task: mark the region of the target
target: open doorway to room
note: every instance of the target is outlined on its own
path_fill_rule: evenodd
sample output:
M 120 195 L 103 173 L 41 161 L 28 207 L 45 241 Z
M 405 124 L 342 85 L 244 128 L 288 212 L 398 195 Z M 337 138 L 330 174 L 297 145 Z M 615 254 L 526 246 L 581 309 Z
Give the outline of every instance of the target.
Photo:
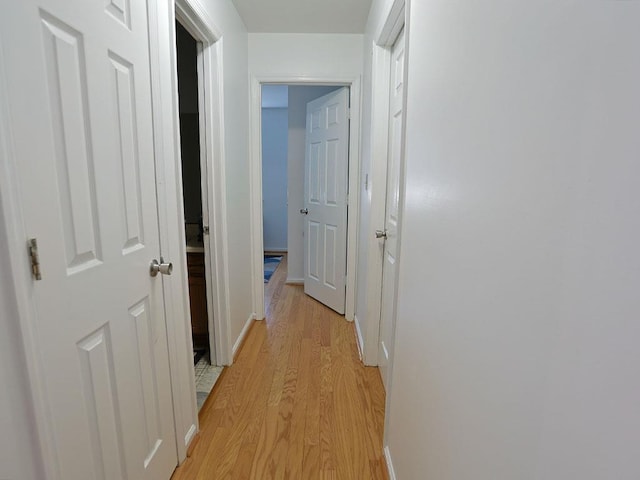
M 264 279 L 265 285 L 270 281 L 276 269 L 281 268 L 286 268 L 286 262 L 281 262 L 288 252 L 288 219 L 289 215 L 287 209 L 288 183 L 288 87 L 284 85 L 267 85 L 263 87 L 262 106 L 262 156 L 263 160 L 262 179 L 263 231 L 264 261 Z
M 347 261 L 347 212 L 349 145 L 349 87 L 337 85 L 306 85 L 262 84 L 261 89 L 262 221 L 264 265 L 264 284 L 268 283 L 277 268 L 286 268 L 286 284 L 304 285 L 305 292 L 340 313 L 345 313 L 345 284 Z
M 185 230 L 191 322 L 197 403 L 199 408 L 203 405 L 221 372 L 222 367 L 216 365 L 216 358 L 213 319 L 211 279 L 209 272 L 211 257 L 206 240 L 209 233 L 207 199 L 208 182 L 206 176 L 207 168 L 201 140 L 203 129 L 203 118 L 200 99 L 201 83 L 198 76 L 199 51 L 203 48 L 180 23 L 176 21 L 176 42 L 179 109 L 180 143 Z

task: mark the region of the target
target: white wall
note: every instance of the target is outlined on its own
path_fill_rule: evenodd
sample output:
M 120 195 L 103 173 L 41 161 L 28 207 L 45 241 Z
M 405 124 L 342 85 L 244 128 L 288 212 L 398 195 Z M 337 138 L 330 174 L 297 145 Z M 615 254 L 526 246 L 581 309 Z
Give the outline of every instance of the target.
M 395 355 L 386 438 L 398 479 L 472 480 L 635 480 L 639 478 L 640 406 L 640 254 L 640 157 L 640 2 L 525 1 L 495 0 L 487 2 L 412 1 L 410 16 L 406 186 Z
M 307 103 L 341 87 L 325 86 L 289 86 L 288 113 L 288 122 L 289 126 L 288 135 L 288 196 L 289 200 L 288 209 L 289 220 L 288 225 L 288 247 L 287 266 L 288 270 L 287 281 L 294 282 L 304 282 L 304 259 L 303 255 L 304 243 L 304 217 L 298 211 L 304 207 L 304 174 L 306 123 L 306 107 Z
M 270 76 L 296 76 L 302 80 L 306 77 L 330 77 L 337 76 L 356 77 L 362 73 L 362 35 L 350 34 L 277 34 L 249 33 L 249 70 L 251 75 Z
M 228 228 L 228 264 L 230 279 L 229 287 L 231 316 L 230 321 L 232 343 L 235 343 L 252 312 L 252 304 L 246 300 L 252 296 L 251 284 L 250 243 L 249 165 L 249 153 L 248 149 L 249 127 L 248 43 L 248 39 L 246 29 L 231 0 L 200 0 L 193 3 L 200 3 L 222 33 L 223 56 L 224 114 L 224 129 L 225 141 L 224 146 L 226 183 L 226 201 L 228 212 L 227 222 Z
M 262 179 L 263 185 L 262 189 L 263 197 L 263 243 L 265 251 L 286 251 L 288 230 L 287 221 L 288 214 L 287 209 L 287 180 L 288 136 L 288 108 L 262 108 Z

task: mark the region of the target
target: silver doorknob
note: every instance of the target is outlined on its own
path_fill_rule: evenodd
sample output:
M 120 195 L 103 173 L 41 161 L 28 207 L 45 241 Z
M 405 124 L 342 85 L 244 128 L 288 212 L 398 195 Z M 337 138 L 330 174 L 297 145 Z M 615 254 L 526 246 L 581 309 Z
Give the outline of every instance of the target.
M 173 268 L 172 262 L 164 262 L 161 256 L 160 263 L 155 259 L 151 261 L 150 268 L 150 276 L 155 277 L 160 273 L 164 275 L 171 275 Z
M 375 233 L 375 237 L 379 239 L 379 238 L 383 238 L 386 239 L 387 237 L 387 231 L 385 230 L 376 230 Z
M 304 208 L 306 209 L 300 209 L 300 213 L 306 215 L 308 214 L 308 209 Z

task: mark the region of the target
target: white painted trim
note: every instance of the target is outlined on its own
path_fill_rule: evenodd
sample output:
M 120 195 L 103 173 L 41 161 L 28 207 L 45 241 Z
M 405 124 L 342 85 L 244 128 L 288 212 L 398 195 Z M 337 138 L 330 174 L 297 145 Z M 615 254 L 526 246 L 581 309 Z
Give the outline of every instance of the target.
M 23 343 L 28 384 L 31 395 L 31 405 L 34 415 L 34 423 L 38 445 L 42 458 L 34 458 L 33 462 L 42 463 L 46 478 L 50 480 L 62 480 L 56 455 L 53 431 L 49 406 L 45 396 L 45 383 L 41 368 L 42 359 L 37 344 L 35 330 L 36 311 L 33 294 L 33 283 L 29 267 L 30 263 L 25 245 L 28 237 L 23 220 L 24 216 L 20 204 L 20 195 L 18 190 L 17 159 L 13 148 L 8 96 L 5 81 L 5 68 L 1 43 L 0 45 L 0 206 L 4 223 L 1 227 L 5 227 L 9 253 L 7 262 L 10 266 L 6 276 L 13 279 L 12 286 L 15 305 L 18 316 L 15 320 L 19 325 L 21 337 L 13 340 Z
M 233 361 L 230 328 L 230 307 L 227 233 L 225 156 L 224 151 L 224 112 L 222 82 L 223 75 L 222 42 L 220 31 L 213 23 L 200 4 L 194 0 L 176 0 L 176 18 L 185 29 L 202 45 L 198 60 L 201 72 L 199 70 L 199 109 L 201 113 L 201 150 L 206 157 L 203 171 L 206 177 L 203 185 L 207 192 L 207 225 L 216 227 L 211 230 L 208 244 L 205 248 L 205 267 L 207 274 L 207 299 L 209 315 L 209 330 L 212 334 L 215 344 L 215 360 L 218 365 L 230 365 Z M 177 89 L 174 93 L 177 103 Z
M 384 228 L 386 203 L 386 188 L 389 117 L 389 85 L 391 69 L 391 49 L 405 22 L 405 0 L 395 0 L 388 10 L 385 20 L 374 37 L 372 65 L 371 148 L 371 161 L 370 184 L 371 198 L 369 231 L 364 233 L 368 239 L 368 248 L 367 260 L 369 267 L 369 274 L 366 280 L 365 295 L 367 334 L 363 347 L 363 361 L 365 365 L 374 366 L 378 365 L 382 282 L 383 258 L 383 242 L 375 238 L 375 230 Z
M 354 321 L 356 336 L 356 342 L 358 349 L 359 357 L 362 362 L 363 358 L 363 347 L 364 343 L 360 325 L 360 322 L 356 314 L 355 316 L 354 314 Z
M 184 445 L 189 446 L 194 439 L 198 431 L 198 428 L 196 424 L 193 424 L 189 429 L 186 434 L 184 438 Z
M 201 42 L 197 42 L 197 56 L 196 60 L 197 68 L 198 109 L 199 149 L 201 196 L 201 203 L 203 227 L 209 229 L 210 210 L 212 189 L 209 173 L 209 165 L 212 161 L 211 146 L 209 141 L 208 114 L 206 106 L 208 98 L 208 93 L 205 88 L 207 81 L 206 73 L 209 69 L 208 56 L 205 52 L 205 45 Z M 216 341 L 218 337 L 214 320 L 214 310 L 216 306 L 213 300 L 216 292 L 213 283 L 214 278 L 211 245 L 211 241 L 204 241 L 207 237 L 203 233 L 204 258 L 208 332 L 209 336 L 209 351 L 210 359 L 217 364 L 220 359 Z
M 233 346 L 232 352 L 234 360 L 248 333 L 250 328 L 255 320 L 255 315 L 251 314 L 245 323 L 241 332 Z
M 392 459 L 390 451 L 389 446 L 385 446 L 384 449 L 384 456 L 388 474 L 389 478 L 389 480 L 397 480 L 397 479 L 393 465 Z
M 380 46 L 387 47 L 392 47 L 398 35 L 404 26 L 405 24 L 405 0 L 393 0 L 386 14 L 385 19 L 379 29 L 374 35 L 375 43 Z
M 360 151 L 361 129 L 361 108 L 362 104 L 361 91 L 361 77 L 359 76 L 351 82 L 350 99 L 350 133 L 349 156 L 349 198 L 347 226 L 348 230 L 347 247 L 347 271 L 345 317 L 349 322 L 354 320 L 357 289 L 357 268 L 358 248 L 359 216 L 360 190 L 359 191 L 361 163 Z
M 264 250 L 264 252 L 269 253 L 287 253 L 289 249 L 285 248 L 273 248 L 265 247 Z
M 350 87 L 350 104 L 351 112 L 349 154 L 349 196 L 347 232 L 347 252 L 345 318 L 350 321 L 354 319 L 356 287 L 359 209 L 360 141 L 361 107 L 361 77 L 342 77 L 338 76 L 322 77 L 311 77 L 292 75 L 274 76 L 252 75 L 250 87 L 251 96 L 250 113 L 250 166 L 251 196 L 250 201 L 251 211 L 252 281 L 253 304 L 256 320 L 263 320 L 265 315 L 264 302 L 263 228 L 262 209 L 262 160 L 261 137 L 261 84 L 309 85 L 341 85 Z
M 284 283 L 291 285 L 304 285 L 304 279 L 302 278 L 287 278 L 286 282 Z
M 212 44 L 216 42 L 222 38 L 222 31 L 219 29 L 198 0 L 175 0 L 175 12 L 176 18 L 181 24 L 196 40 Z
M 198 413 L 196 401 L 190 318 L 182 189 L 179 132 L 179 117 L 175 39 L 175 22 L 177 14 L 186 30 L 203 43 L 202 60 L 204 88 L 212 94 L 203 99 L 205 118 L 209 120 L 203 140 L 207 146 L 207 162 L 218 175 L 213 179 L 209 176 L 208 192 L 215 195 L 209 211 L 218 226 L 211 242 L 215 268 L 209 268 L 216 293 L 214 315 L 221 320 L 215 324 L 221 328 L 213 333 L 218 342 L 216 352 L 221 364 L 231 360 L 231 343 L 228 323 L 230 318 L 226 245 L 226 200 L 224 180 L 224 171 L 222 87 L 222 41 L 220 33 L 199 3 L 193 0 L 170 0 L 166 2 L 149 2 L 150 45 L 156 162 L 161 249 L 162 255 L 175 263 L 172 277 L 163 277 L 173 403 L 179 463 L 185 460 L 188 447 L 198 430 Z
M 261 158 L 261 116 L 262 108 L 260 83 L 254 79 L 250 83 L 250 137 L 249 141 L 250 169 L 250 240 L 251 250 L 250 254 L 251 274 L 251 283 L 253 306 L 253 310 L 256 320 L 261 320 L 265 319 L 264 294 L 263 224 L 262 215 L 262 165 Z

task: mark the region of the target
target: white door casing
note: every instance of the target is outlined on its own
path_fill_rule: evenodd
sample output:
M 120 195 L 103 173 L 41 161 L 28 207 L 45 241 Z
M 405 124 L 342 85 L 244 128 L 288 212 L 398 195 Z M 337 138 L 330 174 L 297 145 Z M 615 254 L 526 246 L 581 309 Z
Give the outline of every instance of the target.
M 214 316 L 214 290 L 213 281 L 214 277 L 213 270 L 213 253 L 210 238 L 210 218 L 211 218 L 209 201 L 211 196 L 210 191 L 209 158 L 205 139 L 207 134 L 207 113 L 204 108 L 205 98 L 210 92 L 205 92 L 205 82 L 203 77 L 206 70 L 202 42 L 197 40 L 197 69 L 199 129 L 200 150 L 201 188 L 201 198 L 203 225 L 203 243 L 204 249 L 207 307 L 207 318 L 209 337 L 209 354 L 212 364 L 220 365 L 219 361 L 220 355 L 217 348 L 216 329 L 214 324 L 217 320 Z
M 39 356 L 40 381 L 48 414 L 47 428 L 54 451 L 52 469 L 60 479 L 168 479 L 177 463 L 161 277 L 149 277 L 149 262 L 159 254 L 158 216 L 156 199 L 146 2 L 125 0 L 86 2 L 79 0 L 26 0 L 7 4 L 0 22 L 9 104 L 11 130 L 18 177 L 17 185 L 25 232 L 38 240 L 42 280 L 33 282 L 31 294 L 36 311 L 32 327 Z
M 348 159 L 349 149 L 349 88 L 343 87 L 307 104 L 307 114 L 305 152 L 305 203 L 302 209 L 306 211 L 304 240 L 304 289 L 306 293 L 341 314 L 345 312 L 347 221 Z
M 402 161 L 404 87 L 405 50 L 404 30 L 399 35 L 392 49 L 391 62 L 389 112 L 389 124 L 387 166 L 387 177 L 385 219 L 385 228 L 386 237 L 384 238 L 382 286 L 378 362 L 384 385 L 388 390 L 391 351 L 394 335 L 395 308 L 396 294 L 395 290 L 398 261 L 398 244 L 400 201 L 400 176 Z
M 175 18 L 198 43 L 198 102 L 200 137 L 200 155 L 202 178 L 202 199 L 204 224 L 210 226 L 210 234 L 204 237 L 207 284 L 207 303 L 209 314 L 210 342 L 216 343 L 212 347 L 217 365 L 231 365 L 233 361 L 233 352 L 229 321 L 230 317 L 229 280 L 227 244 L 226 188 L 224 154 L 224 121 L 223 88 L 222 33 L 199 2 L 188 0 L 175 0 Z M 175 102 L 177 107 L 177 85 L 174 85 Z M 182 189 L 181 178 L 175 187 Z M 181 192 L 179 198 L 182 203 Z

